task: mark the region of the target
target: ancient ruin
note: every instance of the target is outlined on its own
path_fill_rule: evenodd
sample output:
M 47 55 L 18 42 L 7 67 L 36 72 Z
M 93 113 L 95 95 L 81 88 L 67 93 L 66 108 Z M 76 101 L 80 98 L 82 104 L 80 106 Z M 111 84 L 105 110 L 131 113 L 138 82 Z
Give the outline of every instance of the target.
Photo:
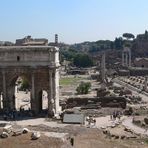
M 122 53 L 122 66 L 129 67 L 131 66 L 131 52 L 130 48 L 126 47 L 124 47 L 124 49 Z
M 1 108 L 4 110 L 11 110 L 15 109 L 15 83 L 18 77 L 21 76 L 25 77 L 29 82 L 29 83 L 31 90 L 31 110 L 36 114 L 38 114 L 42 109 L 42 90 L 46 90 L 48 94 L 48 111 L 49 115 L 55 115 L 59 113 L 59 50 L 57 47 L 43 46 L 9 46 L 5 47 L 0 47 L 0 91 L 2 95 L 2 99 L 0 104 L 2 104 Z

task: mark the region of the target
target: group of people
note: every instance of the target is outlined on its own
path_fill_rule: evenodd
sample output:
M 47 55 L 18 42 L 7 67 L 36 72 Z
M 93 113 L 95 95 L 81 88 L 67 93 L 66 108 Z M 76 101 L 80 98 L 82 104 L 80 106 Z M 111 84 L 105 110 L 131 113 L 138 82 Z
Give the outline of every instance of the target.
M 88 121 L 88 125 L 89 125 L 93 124 L 95 127 L 96 123 L 96 119 L 91 116 L 88 116 L 86 119 L 87 123 Z
M 122 114 L 121 111 L 114 111 L 113 114 L 110 115 L 110 119 L 113 120 L 119 119 L 120 120 Z
M 4 112 L 3 117 L 4 120 L 10 120 L 8 119 L 15 120 L 17 116 L 17 111 L 15 109 L 10 111 L 7 110 Z
M 33 113 L 29 107 L 29 110 L 24 110 L 24 108 L 20 107 L 20 109 L 18 112 L 16 109 L 10 110 L 4 110 L 3 115 L 3 119 L 6 120 L 17 120 L 22 118 L 23 117 L 32 117 L 33 115 Z

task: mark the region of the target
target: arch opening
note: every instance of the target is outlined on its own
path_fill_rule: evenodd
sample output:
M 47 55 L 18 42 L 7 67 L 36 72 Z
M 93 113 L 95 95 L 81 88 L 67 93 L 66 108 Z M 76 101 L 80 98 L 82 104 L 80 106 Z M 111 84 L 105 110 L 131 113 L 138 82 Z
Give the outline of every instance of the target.
M 15 109 L 18 111 L 22 111 L 22 110 L 24 111 L 31 110 L 31 101 L 30 84 L 28 80 L 25 76 L 19 76 L 15 81 L 15 90 L 14 94 L 15 98 Z
M 41 90 L 39 93 L 39 110 L 42 112 L 47 112 L 48 108 L 48 94 L 46 90 Z

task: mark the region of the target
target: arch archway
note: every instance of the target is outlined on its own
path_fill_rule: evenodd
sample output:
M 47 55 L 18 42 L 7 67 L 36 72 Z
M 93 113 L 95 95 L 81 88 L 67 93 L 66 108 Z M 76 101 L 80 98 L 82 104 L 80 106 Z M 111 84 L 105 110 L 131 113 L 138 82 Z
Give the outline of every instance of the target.
M 21 73 L 18 71 L 14 71 L 16 72 L 11 72 L 11 75 L 10 73 L 8 78 L 7 76 L 6 94 L 5 92 L 5 94 L 7 98 L 3 99 L 4 101 L 3 100 L 3 105 L 4 109 L 14 110 L 15 109 L 20 110 L 20 108 L 25 106 L 25 103 L 23 103 L 25 95 L 25 93 L 27 90 L 28 88 L 28 92 L 30 90 L 31 86 L 31 82 L 30 75 L 24 72 L 25 73 L 21 72 Z M 29 83 L 27 85 L 22 83 L 27 83 L 25 82 Z M 22 86 L 24 85 L 25 85 L 27 86 Z M 20 84 L 21 86 L 19 86 Z M 30 96 L 29 98 L 31 98 Z M 19 91 L 20 90 L 22 91 Z M 30 103 L 30 100 L 29 101 Z
M 41 98 L 42 94 L 40 91 L 42 90 L 46 90 L 48 94 L 48 113 L 52 112 L 54 108 L 56 114 L 58 114 L 60 110 L 59 105 L 59 70 L 58 72 L 59 66 L 59 49 L 55 47 L 43 46 L 11 46 L 9 47 L 0 47 L 0 91 L 3 95 L 2 99 L 3 109 L 13 110 L 15 107 L 15 98 L 14 94 L 15 90 L 15 83 L 20 76 L 25 76 L 29 82 L 30 84 L 31 99 L 30 101 L 32 110 L 36 115 L 43 109 L 42 104 Z M 54 100 L 53 103 L 52 105 L 51 100 Z

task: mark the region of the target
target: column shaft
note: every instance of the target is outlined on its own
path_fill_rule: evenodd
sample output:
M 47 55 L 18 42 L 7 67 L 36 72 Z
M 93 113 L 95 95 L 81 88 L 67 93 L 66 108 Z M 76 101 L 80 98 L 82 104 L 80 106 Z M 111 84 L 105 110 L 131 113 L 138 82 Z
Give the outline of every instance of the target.
M 31 108 L 34 112 L 36 114 L 38 109 L 37 108 L 35 97 L 35 81 L 34 70 L 31 75 Z
M 128 55 L 126 51 L 126 54 L 125 61 L 126 59 L 125 63 L 128 68 Z
M 31 93 L 31 97 L 34 101 L 35 97 L 35 91 L 34 78 L 34 71 L 32 74 L 31 82 L 32 86 Z
M 129 48 L 129 67 L 131 67 L 131 50 Z
M 6 96 L 6 82 L 5 71 L 2 72 L 3 82 L 3 108 L 6 108 L 7 107 L 7 103 L 8 103 L 6 99 L 7 99 Z
M 122 52 L 122 66 L 125 66 L 124 61 L 124 52 Z
M 52 71 L 49 70 L 49 87 L 48 100 L 48 114 L 51 115 L 53 110 L 52 101 L 53 97 L 52 86 L 53 88 L 52 79 Z
M 53 97 L 54 101 L 55 113 L 58 114 L 59 114 L 60 110 L 59 103 L 59 70 L 57 69 L 55 69 L 53 79 Z

